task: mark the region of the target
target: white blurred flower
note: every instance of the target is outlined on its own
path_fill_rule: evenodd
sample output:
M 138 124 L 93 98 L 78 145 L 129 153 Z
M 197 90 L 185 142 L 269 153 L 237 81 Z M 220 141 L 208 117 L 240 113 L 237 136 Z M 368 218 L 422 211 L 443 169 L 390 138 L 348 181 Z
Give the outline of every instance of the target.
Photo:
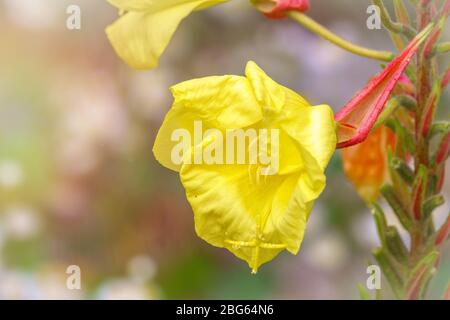
M 66 281 L 66 275 L 54 273 L 47 272 L 47 273 L 42 274 L 37 277 L 39 299 L 50 300 L 58 299 L 61 300 L 66 300 L 81 299 L 83 296 L 83 290 L 71 290 L 67 288 Z
M 335 271 L 343 266 L 349 256 L 349 252 L 344 240 L 338 233 L 330 233 L 315 239 L 306 249 L 303 254 L 308 261 L 313 267 L 326 271 Z
M 40 28 L 43 29 L 53 27 L 58 21 L 58 15 L 65 12 L 64 7 L 64 3 L 60 2 L 55 5 L 55 0 L 4 0 L 6 12 L 10 20 L 20 26 L 32 29 Z
M 96 299 L 105 300 L 139 300 L 154 299 L 156 298 L 155 294 L 150 291 L 147 287 L 142 284 L 140 284 L 128 279 L 124 278 L 122 279 L 115 279 L 108 281 L 101 286 L 98 290 L 96 295 Z
M 140 255 L 131 259 L 128 265 L 128 272 L 131 278 L 138 283 L 144 283 L 152 279 L 156 272 L 156 265 L 153 259 L 146 255 Z
M 157 299 L 159 296 L 158 289 L 151 283 L 149 283 L 153 278 L 156 272 L 156 265 L 153 259 L 147 255 L 138 255 L 131 259 L 128 264 L 128 271 L 129 277 L 119 278 L 109 280 L 102 284 L 97 290 L 95 297 L 96 299 L 107 300 L 134 300 Z
M 0 269 L 0 299 L 5 300 L 28 299 L 38 299 L 38 294 L 37 283 L 33 278 L 31 274 L 21 272 L 11 271 L 4 270 Z
M 63 300 L 74 299 L 82 299 L 82 291 L 67 289 L 65 282 L 65 273 L 59 274 L 47 272 L 43 273 L 34 273 L 17 271 L 5 270 L 0 269 L 0 299 L 17 300 L 36 300 L 59 299 Z
M 18 186 L 23 183 L 24 177 L 23 171 L 20 165 L 16 161 L 5 160 L 0 163 L 0 186 L 4 188 L 13 188 Z
M 30 238 L 34 236 L 39 232 L 40 228 L 40 222 L 38 218 L 37 214 L 33 209 L 26 207 L 19 206 L 17 207 L 12 207 L 6 210 L 5 215 L 3 219 L 4 228 L 7 236 L 18 239 L 25 239 Z

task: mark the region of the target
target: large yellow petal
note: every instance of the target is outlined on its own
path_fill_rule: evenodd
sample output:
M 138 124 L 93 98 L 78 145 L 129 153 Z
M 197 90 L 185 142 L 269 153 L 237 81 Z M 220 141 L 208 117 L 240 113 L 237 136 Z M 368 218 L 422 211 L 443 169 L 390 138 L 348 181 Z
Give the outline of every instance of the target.
M 225 134 L 226 129 L 244 128 L 256 123 L 262 119 L 262 111 L 253 94 L 247 79 L 239 76 L 225 76 L 221 77 L 211 77 L 183 82 L 171 88 L 175 101 L 173 106 L 166 116 L 156 138 L 153 150 L 156 159 L 164 166 L 172 170 L 179 171 L 180 165 L 174 163 L 172 156 L 173 148 L 180 142 L 171 140 L 175 130 L 185 129 L 190 133 L 191 141 L 190 146 L 194 145 L 195 136 L 199 136 L 194 131 L 194 121 L 200 121 L 202 127 L 200 135 L 212 128 L 219 129 Z
M 314 202 L 322 192 L 326 184 L 326 178 L 322 170 L 316 160 L 301 145 L 297 144 L 298 151 L 300 155 L 302 164 L 301 170 L 297 173 L 291 175 L 286 179 L 284 184 L 278 188 L 272 203 L 272 208 L 264 223 L 264 228 L 266 237 L 270 238 L 272 242 L 285 243 L 288 251 L 295 255 L 299 251 L 307 221 L 313 207 Z M 291 179 L 295 176 L 295 180 Z
M 187 1 L 161 0 L 157 1 L 143 0 L 132 0 L 128 1 L 124 0 L 110 0 L 112 4 L 127 12 L 111 25 L 106 30 L 109 39 L 117 54 L 128 64 L 132 67 L 138 69 L 150 69 L 157 66 L 159 58 L 167 46 L 176 29 L 182 20 L 194 10 L 207 7 L 224 1 L 203 0 Z
M 272 110 L 276 112 L 281 110 L 285 103 L 286 98 L 286 94 L 283 86 L 280 85 L 273 80 L 254 62 L 250 60 L 247 64 L 245 73 L 251 84 L 255 95 L 258 100 L 262 106 L 266 110 Z
M 175 103 L 182 105 L 186 108 L 206 121 L 213 127 L 225 129 L 230 129 L 246 127 L 259 121 L 262 119 L 262 111 L 252 92 L 249 82 L 246 78 L 238 76 L 213 76 L 184 82 L 172 87 L 171 90 L 175 99 Z
M 318 162 L 324 170 L 335 149 L 336 143 L 335 125 L 333 111 L 329 106 L 323 105 L 311 107 L 305 99 L 293 91 L 277 83 L 273 80 L 261 69 L 254 62 L 250 61 L 247 65 L 246 70 L 246 75 L 250 82 L 258 100 L 262 105 L 265 112 L 264 116 L 270 122 L 280 127 L 301 144 Z
M 188 199 L 194 212 L 195 226 L 198 236 L 214 246 L 226 248 L 240 258 L 248 262 L 249 266 L 255 270 L 262 264 L 272 259 L 281 251 L 287 247 L 286 243 L 272 243 L 272 239 L 265 236 L 264 231 L 263 219 L 270 213 L 272 201 L 278 189 L 288 179 L 280 176 L 274 176 L 266 177 L 265 183 L 258 183 L 250 178 L 251 173 L 246 166 L 230 165 L 226 166 L 210 165 L 184 165 L 181 170 L 180 175 Z M 299 237 L 302 230 L 298 230 Z
M 303 237 L 305 227 L 314 201 L 322 191 L 325 185 L 325 178 L 317 162 L 305 150 L 299 150 L 304 162 L 303 170 L 286 175 L 259 176 L 256 167 L 245 165 L 183 165 L 180 174 L 181 180 L 185 188 L 187 197 L 193 209 L 197 235 L 214 246 L 226 248 L 238 257 L 246 261 L 255 272 L 260 265 L 273 259 L 277 254 L 285 249 L 295 254 L 299 250 Z
M 121 10 L 128 11 L 147 11 L 151 8 L 153 10 L 170 6 L 182 3 L 187 1 L 185 0 L 107 0 L 107 2 Z
M 201 1 L 197 0 L 106 0 L 111 4 L 116 7 L 122 10 L 129 11 L 150 11 L 154 12 L 158 10 L 167 9 L 167 8 L 185 4 L 190 2 L 192 3 L 196 2 L 197 3 L 201 2 L 196 9 L 204 9 L 210 6 L 216 5 L 230 0 L 205 0 Z
M 194 134 L 194 122 L 201 119 L 187 109 L 181 106 L 174 105 L 167 114 L 159 130 L 153 146 L 153 153 L 158 162 L 167 168 L 178 172 L 181 167 L 181 163 L 175 163 L 172 154 L 175 146 L 182 141 L 174 140 L 173 141 L 172 136 L 176 130 L 185 129 L 190 135 L 191 139 L 190 146 L 193 146 L 194 142 L 193 140 Z
M 284 130 L 310 153 L 317 161 L 323 170 L 325 169 L 336 148 L 337 139 L 336 134 L 334 116 L 332 109 L 328 105 L 310 106 L 305 106 L 305 100 L 297 94 L 288 89 L 286 103 L 282 112 L 275 117 L 272 121 L 276 122 Z

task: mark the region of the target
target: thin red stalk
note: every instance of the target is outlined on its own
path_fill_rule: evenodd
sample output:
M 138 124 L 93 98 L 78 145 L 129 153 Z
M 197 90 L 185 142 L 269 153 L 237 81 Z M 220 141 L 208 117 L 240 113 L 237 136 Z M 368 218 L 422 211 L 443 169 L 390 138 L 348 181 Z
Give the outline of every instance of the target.
M 443 140 L 437 152 L 436 157 L 436 162 L 438 165 L 442 163 L 448 158 L 450 151 L 450 133 L 447 133 L 446 137 Z
M 448 68 L 444 74 L 444 75 L 441 82 L 441 88 L 444 89 L 445 89 L 448 84 L 449 86 L 450 80 L 450 68 Z

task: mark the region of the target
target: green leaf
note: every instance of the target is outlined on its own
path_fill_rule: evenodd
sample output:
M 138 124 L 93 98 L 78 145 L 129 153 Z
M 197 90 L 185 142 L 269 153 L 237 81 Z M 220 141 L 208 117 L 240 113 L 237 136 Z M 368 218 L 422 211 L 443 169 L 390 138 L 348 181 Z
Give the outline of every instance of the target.
M 398 140 L 396 154 L 404 154 L 408 153 L 413 154 L 415 153 L 415 145 L 414 141 L 415 141 L 413 134 L 408 131 L 400 122 L 398 119 L 390 118 L 384 123 L 395 132 Z
M 404 181 L 409 185 L 413 184 L 414 177 L 414 173 L 412 169 L 406 164 L 406 162 L 401 159 L 397 157 L 394 157 L 390 159 L 390 166 L 391 166 L 393 170 L 395 170 L 402 179 Z
M 412 182 L 410 183 L 406 182 L 414 179 L 410 175 L 412 170 L 399 158 L 398 159 L 404 163 L 399 165 L 398 162 L 394 160 L 392 153 L 389 148 L 387 153 L 388 157 L 388 167 L 389 173 L 392 183 L 393 188 L 396 192 L 395 191 L 396 196 L 406 209 L 406 204 L 411 202 L 411 197 L 411 190 L 410 192 Z M 406 167 L 403 166 L 406 165 Z
M 443 136 L 447 135 L 450 131 L 450 122 L 446 122 L 442 121 L 444 122 L 438 122 L 434 123 L 431 127 L 430 134 L 430 139 L 435 136 L 438 135 L 443 135 Z
M 373 202 L 372 207 L 372 213 L 374 217 L 378 234 L 381 242 L 383 246 L 386 244 L 386 236 L 387 222 L 385 218 L 385 215 L 383 211 L 379 205 Z
M 430 218 L 433 211 L 437 208 L 445 203 L 445 198 L 441 195 L 434 195 L 426 200 L 423 205 L 423 209 L 424 219 L 426 219 Z
M 411 230 L 412 226 L 412 221 L 408 211 L 400 200 L 397 196 L 394 189 L 391 185 L 385 185 L 380 189 L 381 193 L 393 210 L 396 216 L 402 225 L 406 230 Z
M 389 226 L 386 232 L 386 244 L 387 248 L 397 261 L 406 267 L 409 263 L 409 253 L 406 247 L 397 230 L 394 226 Z
M 401 273 L 398 268 L 398 266 L 393 260 L 391 256 L 382 248 L 378 248 L 373 250 L 373 254 L 375 258 L 379 264 L 385 276 L 388 281 L 391 288 L 397 298 L 400 299 L 404 296 L 404 280 Z
M 408 281 L 407 290 L 407 299 L 418 299 L 423 297 L 431 277 L 435 272 L 435 264 L 439 256 L 439 252 L 435 251 L 431 251 L 431 252 L 422 258 L 411 271 Z

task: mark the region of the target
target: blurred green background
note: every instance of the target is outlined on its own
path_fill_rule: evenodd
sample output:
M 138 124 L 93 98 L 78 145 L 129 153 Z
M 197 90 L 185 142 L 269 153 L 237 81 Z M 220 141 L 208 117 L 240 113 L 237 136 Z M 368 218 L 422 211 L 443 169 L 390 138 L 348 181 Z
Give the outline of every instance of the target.
M 337 110 L 380 69 L 380 63 L 351 55 L 319 39 L 288 20 L 272 21 L 266 19 L 243 0 L 239 0 L 194 14 L 183 22 L 157 69 L 150 72 L 138 72 L 130 69 L 117 58 L 106 39 L 103 29 L 117 17 L 117 11 L 103 0 L 0 0 L 0 299 L 91 299 L 169 299 L 216 298 L 231 299 L 351 299 L 358 298 L 357 283 L 366 283 L 366 268 L 371 260 L 370 250 L 379 243 L 370 213 L 344 176 L 338 152 L 327 169 L 328 187 L 314 208 L 300 253 L 296 256 L 284 253 L 252 276 L 248 267 L 225 250 L 212 247 L 195 236 L 192 213 L 176 174 L 158 165 L 151 153 L 153 141 L 164 116 L 171 104 L 170 86 L 184 80 L 208 75 L 241 74 L 247 61 L 254 60 L 279 82 L 301 93 L 314 104 L 327 103 Z M 346 38 L 373 48 L 394 50 L 385 30 L 368 30 L 366 26 L 368 0 L 311 0 L 311 16 Z M 441 297 L 450 276 L 450 254 L 448 245 L 441 260 L 441 269 L 432 284 L 431 297 Z M 71 31 L 66 28 L 66 7 L 71 4 L 78 4 L 82 11 L 82 29 Z M 79 265 L 82 273 L 82 291 L 66 289 L 66 268 L 70 265 Z M 440 115 L 448 119 L 449 93 L 447 89 Z M 448 204 L 436 211 L 436 220 L 442 222 L 449 210 Z M 444 195 L 450 201 L 448 177 Z M 448 27 L 443 37 L 449 40 L 450 32 Z

